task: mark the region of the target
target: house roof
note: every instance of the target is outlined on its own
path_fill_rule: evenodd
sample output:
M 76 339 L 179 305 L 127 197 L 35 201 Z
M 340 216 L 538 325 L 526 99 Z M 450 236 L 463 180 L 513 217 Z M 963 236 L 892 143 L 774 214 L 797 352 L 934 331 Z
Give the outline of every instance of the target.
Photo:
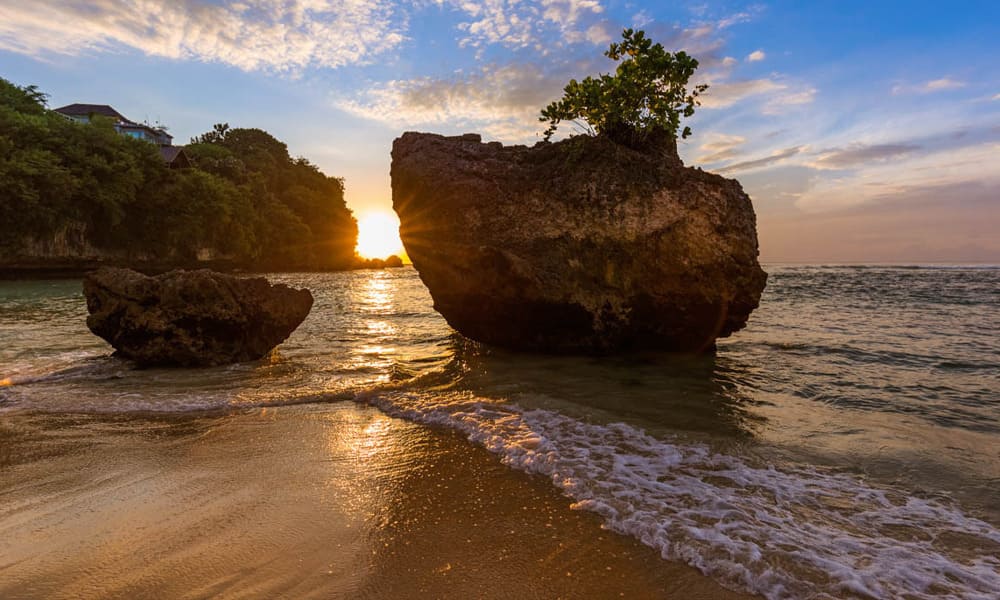
M 154 127 L 147 124 L 137 123 L 128 119 L 109 105 L 85 104 L 76 103 L 68 105 L 53 110 L 68 117 L 98 115 L 112 118 L 117 120 L 117 130 L 143 130 L 151 133 L 156 136 L 166 137 L 168 143 L 174 138 L 162 127 Z
M 179 146 L 160 146 L 160 152 L 163 159 L 168 163 L 172 163 L 177 157 L 179 155 L 183 153 L 183 148 Z
M 54 109 L 54 111 L 68 116 L 88 116 L 92 114 L 115 118 L 121 121 L 129 122 L 129 120 L 110 106 L 109 105 L 83 104 L 75 103 L 69 105 Z

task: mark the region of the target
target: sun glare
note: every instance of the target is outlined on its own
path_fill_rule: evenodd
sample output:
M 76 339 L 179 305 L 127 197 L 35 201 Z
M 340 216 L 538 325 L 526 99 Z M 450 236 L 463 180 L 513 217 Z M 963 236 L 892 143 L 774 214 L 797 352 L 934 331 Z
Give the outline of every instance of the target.
M 384 259 L 392 255 L 402 256 L 403 249 L 398 230 L 399 224 L 395 216 L 387 213 L 370 213 L 358 219 L 358 234 L 357 253 L 364 258 L 375 258 Z

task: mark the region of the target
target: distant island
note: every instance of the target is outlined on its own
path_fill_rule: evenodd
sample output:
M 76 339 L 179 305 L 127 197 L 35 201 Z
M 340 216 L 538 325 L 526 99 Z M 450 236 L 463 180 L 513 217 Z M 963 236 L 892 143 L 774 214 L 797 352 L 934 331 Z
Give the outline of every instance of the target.
M 149 270 L 202 267 L 230 270 L 337 270 L 397 265 L 398 260 L 366 260 L 356 256 L 357 222 L 345 203 L 343 179 L 327 176 L 305 158 L 291 158 L 286 145 L 263 130 L 219 124 L 184 147 L 174 146 L 165 127 L 132 122 L 108 105 L 71 105 L 54 110 L 46 109 L 46 95 L 33 86 L 21 87 L 0 78 L 0 223 L 0 272 L 10 275 L 29 273 L 75 274 L 103 264 Z

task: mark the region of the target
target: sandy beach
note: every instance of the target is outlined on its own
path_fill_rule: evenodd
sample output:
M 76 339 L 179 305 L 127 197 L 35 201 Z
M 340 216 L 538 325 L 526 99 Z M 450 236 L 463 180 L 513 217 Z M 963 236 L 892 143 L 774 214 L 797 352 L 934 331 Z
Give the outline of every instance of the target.
M 153 415 L 10 415 L 0 426 L 0 597 L 12 599 L 49 598 L 221 597 L 368 598 L 740 598 L 689 567 L 662 560 L 657 552 L 634 539 L 602 530 L 598 515 L 569 509 L 570 501 L 542 478 L 508 469 L 493 455 L 450 432 L 407 423 L 353 403 L 255 409 L 223 414 Z

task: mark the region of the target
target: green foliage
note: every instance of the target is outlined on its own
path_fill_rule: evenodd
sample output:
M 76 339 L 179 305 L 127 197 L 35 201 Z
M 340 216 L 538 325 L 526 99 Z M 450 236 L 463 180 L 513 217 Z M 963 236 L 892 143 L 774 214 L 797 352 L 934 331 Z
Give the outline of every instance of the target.
M 596 78 L 588 77 L 579 82 L 574 79 L 565 87 L 563 98 L 548 105 L 541 113 L 540 121 L 550 123 L 543 136 L 549 141 L 561 121 L 583 121 L 591 133 L 606 136 L 618 142 L 638 148 L 651 140 L 667 137 L 672 140 L 677 138 L 681 117 L 691 117 L 699 104 L 697 97 L 709 87 L 704 84 L 695 86 L 688 92 L 687 85 L 699 62 L 684 52 L 669 53 L 659 43 L 655 44 L 641 31 L 627 29 L 623 31 L 621 42 L 612 43 L 605 55 L 618 63 L 615 75 L 603 74 Z M 690 127 L 685 127 L 681 133 L 682 139 L 691 135 Z
M 29 114 L 42 114 L 45 110 L 47 99 L 47 95 L 39 91 L 37 86 L 31 85 L 23 87 L 16 86 L 2 79 L 4 85 L 0 85 L 0 105 L 10 107 L 19 112 Z
M 345 203 L 343 180 L 328 177 L 304 159 L 290 159 L 286 145 L 260 129 L 230 129 L 227 124 L 218 125 L 184 149 L 196 168 L 176 170 L 167 169 L 154 145 L 117 134 L 110 120 L 97 118 L 90 124 L 79 124 L 45 109 L 45 96 L 32 86 L 22 88 L 0 78 L 0 224 L 0 255 L 18 255 L 29 243 L 56 239 L 70 230 L 84 232 L 87 244 L 138 259 L 187 265 L 204 249 L 244 265 L 262 268 L 345 268 L 353 262 L 357 225 Z
M 223 141 L 229 129 L 229 123 L 222 123 L 213 125 L 213 130 L 191 139 L 191 144 L 216 144 Z
M 81 126 L 43 108 L 44 97 L 32 87 L 20 88 L 0 79 L 0 149 L 0 202 L 0 248 L 16 249 L 25 237 L 41 238 L 54 236 L 71 221 L 86 226 L 94 242 L 101 243 L 109 239 L 114 228 L 121 223 L 127 202 L 134 198 L 146 180 L 146 173 L 152 170 L 165 170 L 155 148 L 146 143 L 117 135 L 110 122 L 97 122 L 91 127 Z
M 190 154 L 199 168 L 239 185 L 244 194 L 250 198 L 261 221 L 255 236 L 265 262 L 334 268 L 347 267 L 353 260 L 357 234 L 356 222 L 345 204 L 343 179 L 326 176 L 306 159 L 290 157 L 286 145 L 263 130 L 252 128 L 230 128 L 228 124 L 216 124 L 212 131 L 194 138 Z

